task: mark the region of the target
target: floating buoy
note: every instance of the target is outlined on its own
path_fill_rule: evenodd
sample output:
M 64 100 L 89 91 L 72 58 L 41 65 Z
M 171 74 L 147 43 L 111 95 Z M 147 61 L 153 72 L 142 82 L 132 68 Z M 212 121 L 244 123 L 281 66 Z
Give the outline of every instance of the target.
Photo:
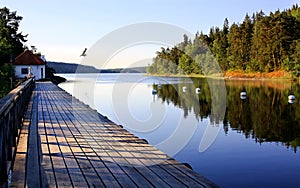
M 196 88 L 195 90 L 196 94 L 199 94 L 201 90 L 200 88 Z
M 161 84 L 158 84 L 157 88 L 160 90 L 161 88 Z
M 185 86 L 183 86 L 182 89 L 184 93 L 187 91 L 187 87 Z
M 243 90 L 240 94 L 240 96 L 246 96 L 246 92 L 244 91 Z
M 293 94 L 289 94 L 291 95 L 288 95 L 288 102 L 289 104 L 293 104 L 295 101 L 295 96 Z
M 288 100 L 295 100 L 295 96 L 291 94 L 288 96 Z
M 152 95 L 156 95 L 157 94 L 157 90 L 155 89 L 152 90 Z
M 246 92 L 244 91 L 243 90 L 240 94 L 240 98 L 243 100 L 245 100 L 247 96 Z

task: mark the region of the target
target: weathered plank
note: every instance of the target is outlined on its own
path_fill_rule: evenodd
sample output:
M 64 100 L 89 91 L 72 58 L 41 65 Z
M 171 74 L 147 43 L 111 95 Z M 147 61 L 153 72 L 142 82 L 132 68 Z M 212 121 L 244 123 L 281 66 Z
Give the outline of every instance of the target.
M 27 147 L 28 133 L 28 129 L 30 122 L 31 114 L 32 110 L 33 96 L 32 97 L 28 105 L 28 110 L 27 110 L 23 120 L 23 125 L 20 131 L 18 142 L 18 150 L 17 148 L 14 164 L 12 180 L 13 184 L 10 186 L 17 187 L 23 187 L 26 182 L 26 170 L 25 172 L 26 164 Z
M 38 96 L 35 94 L 33 94 L 33 103 L 31 119 L 29 127 L 28 146 L 27 154 L 27 158 L 26 175 L 26 180 L 28 187 L 39 187 L 40 185 L 40 178 L 39 157 L 39 143 L 37 132 L 37 126 L 38 122 L 37 113 L 38 108 L 37 107 Z M 30 175 L 34 173 L 34 176 Z
M 67 116 L 66 114 L 70 114 L 68 109 L 63 109 L 62 106 L 57 106 L 57 110 L 61 111 L 62 112 L 65 110 L 67 110 L 67 112 L 65 111 L 66 113 L 61 113 L 61 116 L 64 122 L 69 122 L 67 126 L 70 131 L 70 132 L 66 131 L 68 135 L 68 139 L 69 141 L 73 140 L 73 145 L 70 146 L 76 155 L 77 156 L 79 156 L 88 152 L 86 148 L 89 147 L 88 145 L 82 137 L 83 131 L 79 132 L 78 128 L 75 125 L 73 121 L 71 124 L 72 118 L 71 116 Z M 124 182 L 121 181 L 125 178 L 121 178 L 117 181 L 114 176 L 111 172 L 112 171 L 117 172 L 116 167 L 112 166 L 109 163 L 108 165 L 103 162 L 97 155 L 90 156 L 88 155 L 89 160 L 92 162 L 95 169 L 97 173 L 101 175 L 101 178 L 106 185 L 107 186 L 111 186 L 116 187 L 114 186 L 119 186 L 121 185 L 117 182 L 119 181 L 121 182 L 123 186 L 127 183 L 128 183 L 128 181 Z M 80 144 L 81 147 L 77 147 L 79 146 L 76 144 Z M 132 183 L 128 185 L 132 187 Z M 88 148 L 90 151 L 91 152 L 91 148 Z M 76 146 L 74 146 L 75 143 Z M 85 152 L 82 151 L 85 150 Z
M 27 169 L 31 169 L 32 173 L 26 173 L 26 179 L 22 177 L 13 176 L 13 185 L 31 186 L 29 179 L 35 177 L 34 170 L 39 174 L 39 183 L 40 187 L 150 187 L 217 187 L 213 183 L 169 157 L 164 153 L 117 125 L 68 94 L 64 91 L 51 83 L 37 83 L 34 92 L 38 99 L 28 110 L 27 114 L 31 114 L 30 130 L 28 135 L 25 128 L 19 139 L 28 143 L 28 148 L 19 142 L 18 147 L 19 153 L 16 158 L 16 165 L 24 165 L 33 164 Z M 37 151 L 36 156 L 29 155 L 24 159 L 25 152 Z M 15 172 L 24 170 L 26 168 L 21 167 L 16 167 Z M 30 161 L 36 159 L 37 162 Z M 24 160 L 29 161 L 24 164 Z M 37 164 L 40 168 L 35 168 Z
M 66 164 L 65 160 L 63 156 L 63 151 L 61 151 L 60 144 L 58 138 L 63 136 L 57 133 L 58 127 L 58 123 L 56 120 L 55 112 L 51 109 L 51 106 L 48 106 L 47 103 L 43 103 L 44 99 L 43 97 L 42 100 L 42 104 L 46 106 L 47 107 L 48 115 L 48 122 L 49 122 L 46 127 L 46 133 L 48 141 L 49 152 L 51 159 L 53 167 L 54 177 L 55 177 L 56 185 L 60 187 L 69 187 L 73 186 L 72 183 L 68 169 L 67 167 L 66 169 Z M 38 85 L 37 84 L 38 89 L 40 89 Z
M 81 154 L 83 152 L 80 146 L 75 142 L 73 142 L 71 146 L 65 137 L 72 137 L 64 121 L 61 116 L 62 113 L 60 113 L 55 116 L 57 118 L 55 119 L 56 125 L 55 134 L 58 136 L 57 139 L 60 148 L 68 170 L 74 186 L 79 187 L 84 187 L 90 184 L 90 186 L 101 186 L 103 185 L 101 181 L 100 181 L 98 177 L 95 177 L 95 174 L 85 170 L 86 169 L 93 168 L 89 163 L 85 163 L 89 161 L 76 158 L 73 154 L 77 152 Z M 55 104 L 51 105 L 49 106 L 51 106 L 51 110 L 61 112 L 64 112 L 57 108 Z M 76 145 L 79 150 L 80 151 L 76 151 L 72 145 L 76 144 L 74 145 Z M 46 98 L 49 99 L 49 97 Z

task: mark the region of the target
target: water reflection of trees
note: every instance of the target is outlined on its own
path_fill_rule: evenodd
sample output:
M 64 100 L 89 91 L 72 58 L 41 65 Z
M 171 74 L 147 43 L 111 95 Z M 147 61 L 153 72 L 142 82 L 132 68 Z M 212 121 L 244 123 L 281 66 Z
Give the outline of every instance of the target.
M 181 84 L 163 84 L 159 90 L 155 84 L 154 89 L 158 90 L 158 97 L 162 99 L 162 101 L 167 103 L 168 104 L 172 103 L 176 106 L 180 107 L 184 112 L 184 117 L 186 117 L 189 113 L 194 112 L 195 115 L 198 120 L 202 120 L 202 119 L 207 117 L 210 115 L 211 103 L 210 94 L 205 92 L 202 88 L 201 92 L 198 96 L 195 92 L 195 86 L 192 84 L 185 84 L 181 83 Z M 187 89 L 184 93 L 183 88 L 184 86 L 188 88 Z M 205 90 L 208 91 L 209 93 L 209 90 Z
M 205 79 L 195 79 L 193 84 L 183 84 L 185 83 L 170 85 L 162 85 L 160 90 L 155 86 L 158 92 L 158 95 L 164 102 L 173 104 L 183 109 L 185 118 L 189 113 L 193 113 L 198 120 L 209 117 L 212 123 L 216 123 L 223 122 L 224 130 L 227 134 L 229 127 L 236 131 L 244 134 L 246 138 L 253 138 L 257 143 L 268 142 L 278 142 L 288 147 L 292 147 L 295 151 L 300 144 L 300 109 L 299 111 L 300 99 L 300 88 L 298 84 L 293 85 L 292 90 L 296 98 L 295 103 L 290 105 L 288 102 L 288 95 L 292 83 L 253 81 L 226 81 L 227 98 L 225 118 L 221 120 L 213 115 L 211 112 L 211 96 L 208 83 Z M 240 99 L 240 93 L 243 89 L 247 92 L 247 97 L 244 101 Z M 201 91 L 198 95 L 195 91 L 197 87 L 201 87 Z M 187 89 L 185 93 L 182 88 L 186 85 Z

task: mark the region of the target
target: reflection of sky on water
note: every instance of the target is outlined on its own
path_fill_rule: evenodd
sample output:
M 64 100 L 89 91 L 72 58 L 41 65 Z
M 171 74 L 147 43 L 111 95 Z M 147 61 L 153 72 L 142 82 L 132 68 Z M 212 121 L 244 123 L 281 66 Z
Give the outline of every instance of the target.
M 176 159 L 183 162 L 189 162 L 193 168 L 206 177 L 212 180 L 222 187 L 297 187 L 299 182 L 300 168 L 300 156 L 299 152 L 295 153 L 278 143 L 272 142 L 274 143 L 265 142 L 261 144 L 256 143 L 253 138 L 245 139 L 244 135 L 230 129 L 229 130 L 227 136 L 223 131 L 219 132 L 217 139 L 207 151 L 200 153 L 197 150 L 197 146 L 202 136 L 205 126 L 198 126 L 198 129 L 189 143 L 182 151 L 175 156 Z
M 99 77 L 94 85 L 94 106 L 100 113 L 107 116 L 116 123 L 121 124 L 132 132 L 142 138 L 146 138 L 149 142 L 166 152 L 176 150 L 180 142 L 185 142 L 185 147 L 173 157 L 179 161 L 189 163 L 193 169 L 216 183 L 222 187 L 297 187 L 300 182 L 299 178 L 300 174 L 300 152 L 294 153 L 293 149 L 278 141 L 258 143 L 252 136 L 246 139 L 243 131 L 239 131 L 235 128 L 231 128 L 230 123 L 226 134 L 221 123 L 222 128 L 213 144 L 204 152 L 199 152 L 199 145 L 204 133 L 206 126 L 210 126 L 210 116 L 199 120 L 195 119 L 195 114 L 192 108 L 184 119 L 182 109 L 174 105 L 170 100 L 168 104 L 156 95 L 152 96 L 153 83 L 157 84 L 172 83 L 184 83 L 184 79 L 180 78 L 167 78 L 161 79 L 154 77 L 145 77 L 141 75 L 135 75 L 134 78 L 122 77 L 118 77 L 111 75 Z M 155 102 L 156 108 L 165 108 L 165 114 L 161 124 L 148 132 L 136 132 L 123 122 L 119 122 L 114 109 L 119 107 L 113 105 L 113 98 L 111 93 L 118 84 L 128 87 L 132 87 L 128 96 L 128 109 L 135 119 L 141 122 L 139 126 L 144 126 L 142 121 L 147 121 L 151 116 L 150 108 Z M 177 137 L 183 139 L 183 141 L 179 139 L 168 147 L 159 147 L 159 145 L 169 138 L 176 130 L 180 121 L 186 126 L 181 127 Z M 73 88 L 74 82 L 60 84 L 66 90 L 71 93 Z M 252 96 L 247 91 L 247 100 L 252 99 L 257 96 Z M 236 93 L 236 98 L 240 101 L 240 93 Z M 120 98 L 115 100 L 125 100 L 120 93 Z M 75 96 L 78 98 L 82 97 L 84 100 L 84 96 Z M 237 105 L 242 105 L 237 100 Z M 258 89 L 251 90 L 252 93 Z M 275 96 L 286 97 L 279 95 L 273 95 Z M 294 104 L 293 108 L 298 109 Z M 250 110 L 251 113 L 257 113 Z

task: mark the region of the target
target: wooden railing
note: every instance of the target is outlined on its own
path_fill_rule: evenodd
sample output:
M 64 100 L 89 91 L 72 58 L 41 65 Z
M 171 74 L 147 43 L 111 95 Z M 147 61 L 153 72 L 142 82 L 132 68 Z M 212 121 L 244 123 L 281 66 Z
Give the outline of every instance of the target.
M 14 153 L 14 148 L 17 143 L 18 131 L 21 127 L 21 124 L 24 113 L 29 102 L 30 97 L 35 85 L 34 80 L 30 79 L 20 85 L 0 100 L 0 185 L 7 181 L 9 172 L 10 161 L 12 161 Z

